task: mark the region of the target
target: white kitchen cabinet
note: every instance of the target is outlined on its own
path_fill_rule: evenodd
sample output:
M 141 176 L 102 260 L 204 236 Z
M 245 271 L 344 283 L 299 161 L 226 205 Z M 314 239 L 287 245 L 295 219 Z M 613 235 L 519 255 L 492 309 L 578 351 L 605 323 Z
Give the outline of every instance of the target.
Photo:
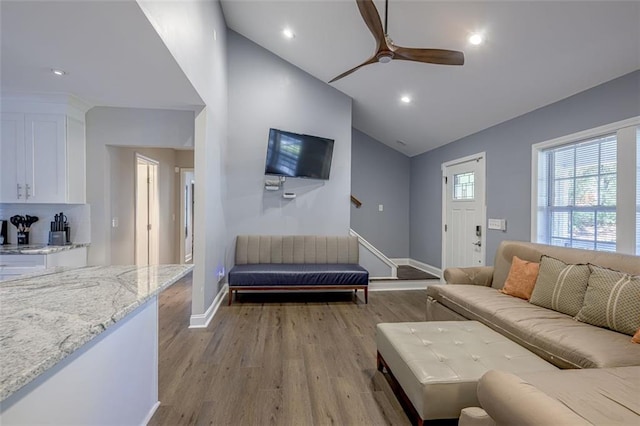
M 16 112 L 2 112 L 1 117 L 0 163 L 1 167 L 0 202 L 5 203 L 84 203 L 86 199 L 86 179 L 85 167 L 86 155 L 84 122 L 69 114 L 57 112 L 49 113 L 40 111 L 33 113 L 22 111 Z
M 86 266 L 87 262 L 87 247 L 79 247 L 69 250 L 65 250 L 48 254 L 12 254 L 0 255 L 0 281 L 18 277 L 18 276 L 38 272 L 45 269 L 57 266 L 76 267 Z

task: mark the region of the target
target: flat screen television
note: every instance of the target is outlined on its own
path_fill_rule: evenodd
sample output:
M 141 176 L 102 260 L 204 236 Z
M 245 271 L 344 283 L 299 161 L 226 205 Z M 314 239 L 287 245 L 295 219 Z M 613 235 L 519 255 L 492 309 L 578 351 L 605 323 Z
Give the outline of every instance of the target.
M 265 174 L 289 177 L 295 177 L 328 180 L 331 166 L 334 140 L 320 137 L 294 133 L 271 128 L 269 132 L 269 136 L 265 170 Z

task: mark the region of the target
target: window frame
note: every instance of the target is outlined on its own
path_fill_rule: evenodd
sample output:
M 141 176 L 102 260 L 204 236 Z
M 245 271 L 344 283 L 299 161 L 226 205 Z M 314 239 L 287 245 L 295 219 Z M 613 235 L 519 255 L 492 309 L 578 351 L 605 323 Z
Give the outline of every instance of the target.
M 553 139 L 532 145 L 531 192 L 531 232 L 530 237 L 532 242 L 540 242 L 539 225 L 539 215 L 541 211 L 538 202 L 538 188 L 546 182 L 546 176 L 541 176 L 541 161 L 544 155 L 543 151 L 563 145 L 568 145 L 614 133 L 617 140 L 617 180 L 616 203 L 616 252 L 631 254 L 635 254 L 636 246 L 636 160 L 636 134 L 637 128 L 640 124 L 640 115 L 631 118 Z

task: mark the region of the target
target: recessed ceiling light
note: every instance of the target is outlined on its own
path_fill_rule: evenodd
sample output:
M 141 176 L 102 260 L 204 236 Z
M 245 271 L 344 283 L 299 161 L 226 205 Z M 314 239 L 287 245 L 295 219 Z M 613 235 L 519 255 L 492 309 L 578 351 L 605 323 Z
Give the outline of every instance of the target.
M 59 76 L 63 76 L 67 74 L 64 70 L 58 69 L 51 69 L 51 72 L 56 75 Z
M 288 39 L 292 39 L 296 36 L 290 28 L 284 28 L 282 32 L 283 36 Z
M 478 33 L 475 33 L 470 36 L 468 40 L 473 45 L 478 45 L 482 44 L 484 40 L 482 35 Z
M 405 103 L 409 103 L 413 100 L 407 95 L 405 95 L 400 98 L 401 102 Z

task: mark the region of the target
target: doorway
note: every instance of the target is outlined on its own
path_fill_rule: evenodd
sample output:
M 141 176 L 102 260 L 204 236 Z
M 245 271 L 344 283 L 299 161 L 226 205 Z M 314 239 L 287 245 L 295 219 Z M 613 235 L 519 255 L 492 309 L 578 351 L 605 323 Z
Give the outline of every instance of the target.
M 442 241 L 442 270 L 449 267 L 485 266 L 485 260 L 486 233 L 485 226 L 486 221 L 485 174 L 485 152 L 462 158 L 442 164 L 443 178 L 443 186 L 442 190 L 443 204 L 442 218 L 443 222 Z
M 155 160 L 136 153 L 136 175 L 135 179 L 136 183 L 135 220 L 135 261 L 137 266 L 155 265 L 159 264 L 159 232 L 158 167 L 159 163 Z
M 190 168 L 182 168 L 180 175 L 181 186 L 180 215 L 181 232 L 180 241 L 180 263 L 184 263 L 188 264 L 193 262 L 194 232 L 194 192 L 195 186 L 194 169 Z

